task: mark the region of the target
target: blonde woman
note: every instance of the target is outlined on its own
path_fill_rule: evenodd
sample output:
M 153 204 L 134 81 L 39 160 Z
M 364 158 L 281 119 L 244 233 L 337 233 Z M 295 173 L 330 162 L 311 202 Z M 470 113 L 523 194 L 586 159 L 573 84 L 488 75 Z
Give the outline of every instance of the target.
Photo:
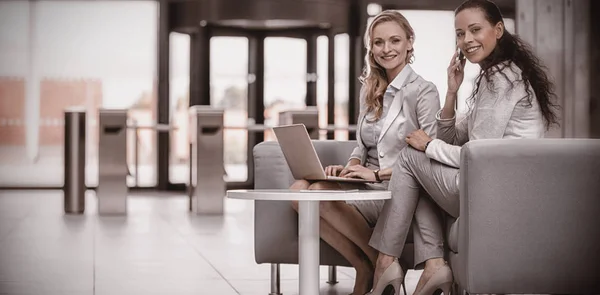
M 294 189 L 339 189 L 356 188 L 370 190 L 386 190 L 392 173 L 392 167 L 402 149 L 407 146 L 405 139 L 407 132 L 418 129 L 426 130 L 430 134 L 435 134 L 436 130 L 435 114 L 440 108 L 439 95 L 435 85 L 419 76 L 409 65 L 414 55 L 413 43 L 415 36 L 412 27 L 403 15 L 396 11 L 384 11 L 375 17 L 366 29 L 365 44 L 367 51 L 365 58 L 365 67 L 361 77 L 362 89 L 360 95 L 360 114 L 358 118 L 357 145 L 345 166 L 340 165 L 328 166 L 325 170 L 326 174 L 371 180 L 372 184 L 360 185 L 330 182 L 322 182 L 310 183 L 304 180 L 298 180 L 290 187 Z M 320 213 L 321 217 L 320 230 L 321 237 L 347 259 L 356 269 L 356 277 L 353 294 L 364 294 L 371 289 L 377 254 L 367 243 L 385 201 L 360 201 L 358 202 L 321 202 Z M 403 278 L 400 266 L 397 262 L 390 276 Z M 397 293 L 402 281 L 394 281 Z M 297 201 L 292 204 L 298 210 Z

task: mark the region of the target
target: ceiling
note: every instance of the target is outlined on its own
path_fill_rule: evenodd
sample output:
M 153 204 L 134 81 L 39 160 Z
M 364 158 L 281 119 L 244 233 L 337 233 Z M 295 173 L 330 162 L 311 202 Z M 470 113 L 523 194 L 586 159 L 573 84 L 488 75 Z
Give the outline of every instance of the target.
M 358 0 L 158 0 L 168 2 L 170 13 L 170 27 L 172 31 L 187 31 L 196 29 L 203 22 L 225 27 L 245 29 L 262 29 L 271 30 L 315 27 L 326 28 L 330 27 L 337 31 L 347 31 L 353 24 L 355 19 L 359 22 L 358 11 L 366 9 L 367 4 L 376 1 Z M 453 10 L 464 1 L 462 0 L 380 0 L 376 2 L 385 8 L 427 10 Z M 515 12 L 516 0 L 495 0 L 506 17 L 514 17 Z

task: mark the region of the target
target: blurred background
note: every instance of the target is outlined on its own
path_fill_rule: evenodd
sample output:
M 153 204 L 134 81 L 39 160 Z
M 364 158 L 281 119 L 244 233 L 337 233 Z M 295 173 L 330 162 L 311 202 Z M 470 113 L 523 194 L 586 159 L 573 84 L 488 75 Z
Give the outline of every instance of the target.
M 93 188 L 98 182 L 98 109 L 128 109 L 129 123 L 145 126 L 168 124 L 171 131 L 161 132 L 148 128 L 128 131 L 127 159 L 130 170 L 138 172 L 136 178 L 127 180 L 131 188 L 184 189 L 188 173 L 188 106 L 197 104 L 225 108 L 225 126 L 240 127 L 256 124 L 276 126 L 278 111 L 318 106 L 320 127 L 336 126 L 336 132 L 321 132 L 321 138 L 349 139 L 347 127 L 356 124 L 359 77 L 363 64 L 362 34 L 369 19 L 384 9 L 398 9 L 407 17 L 416 32 L 414 70 L 437 86 L 442 103 L 446 89 L 446 68 L 455 47 L 453 9 L 462 1 L 275 0 L 54 1 L 0 1 L 0 188 L 57 188 L 63 185 L 63 150 L 64 108 L 82 104 L 87 110 L 87 140 L 86 185 Z M 598 80 L 597 26 L 598 5 L 593 1 L 555 1 L 499 0 L 508 31 L 519 34 L 532 44 L 556 81 L 562 110 L 563 125 L 549 134 L 558 137 L 599 137 L 597 86 L 592 82 Z M 248 182 L 248 154 L 253 145 L 263 140 L 274 140 L 269 131 L 249 137 L 247 130 L 225 129 L 225 166 L 230 182 Z M 459 110 L 465 111 L 465 98 L 472 92 L 472 81 L 479 71 L 477 65 L 468 64 L 465 81 L 460 91 Z
M 255 202 L 224 198 L 224 188 L 254 188 L 252 148 L 258 143 L 275 139 L 269 128 L 278 125 L 280 111 L 318 108 L 319 139 L 354 140 L 361 75 L 365 53 L 363 31 L 374 15 L 389 8 L 403 12 L 416 33 L 414 71 L 437 86 L 442 104 L 446 91 L 446 69 L 455 50 L 454 10 L 463 0 L 50 0 L 22 1 L 0 0 L 0 294 L 60 295 L 71 294 L 205 294 L 234 295 L 299 294 L 299 266 L 275 261 L 257 264 L 255 248 L 256 216 L 268 221 L 279 219 L 255 210 Z M 600 0 L 497 0 L 508 30 L 528 42 L 541 59 L 555 83 L 561 125 L 546 132 L 548 137 L 577 138 L 600 137 Z M 196 125 L 190 124 L 189 107 L 199 105 L 224 109 L 223 141 L 225 178 L 220 177 L 221 159 L 203 152 L 204 162 L 190 156 L 190 138 Z M 84 106 L 87 124 L 72 124 L 86 129 L 85 160 L 72 150 L 65 133 L 65 109 L 75 106 Z M 321 266 L 321 294 L 351 294 L 356 275 L 353 268 L 339 266 L 337 284 L 325 283 L 336 281 L 336 268 Z M 464 114 L 479 66 L 467 63 L 465 80 L 459 92 L 458 111 Z M 123 137 L 124 114 L 117 127 L 100 126 L 99 110 L 126 110 L 127 130 Z M 421 270 L 408 270 L 405 281 L 409 295 L 415 289 Z M 527 281 L 532 274 L 517 268 L 509 277 Z M 212 150 L 216 155 L 222 147 L 212 137 Z M 276 241 L 262 242 L 262 246 L 282 245 Z M 206 214 L 211 204 L 221 209 Z M 524 218 L 537 219 L 539 210 Z M 106 135 L 112 127 L 112 140 Z

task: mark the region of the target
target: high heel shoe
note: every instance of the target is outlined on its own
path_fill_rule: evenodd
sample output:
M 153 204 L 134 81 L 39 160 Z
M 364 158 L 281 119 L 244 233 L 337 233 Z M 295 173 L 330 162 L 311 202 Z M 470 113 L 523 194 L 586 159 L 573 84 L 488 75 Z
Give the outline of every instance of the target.
M 388 285 L 393 286 L 395 295 L 400 295 L 400 285 L 404 286 L 404 273 L 401 267 L 397 258 L 395 258 L 393 262 L 387 267 L 382 275 L 379 279 L 376 286 L 374 286 L 371 292 L 367 293 L 367 295 L 382 295 Z M 406 295 L 406 291 L 404 288 L 404 294 Z
M 445 295 L 449 295 L 451 290 L 453 281 L 453 277 L 451 269 L 447 265 L 443 265 L 435 271 L 419 292 L 416 292 L 412 295 L 423 295 L 440 294 L 440 290 Z

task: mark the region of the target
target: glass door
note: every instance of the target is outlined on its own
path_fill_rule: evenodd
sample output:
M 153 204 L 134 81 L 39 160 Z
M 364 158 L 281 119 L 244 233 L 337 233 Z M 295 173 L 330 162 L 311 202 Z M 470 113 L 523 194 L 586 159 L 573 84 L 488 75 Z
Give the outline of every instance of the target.
M 189 176 L 189 160 L 188 117 L 190 76 L 189 72 L 190 64 L 190 45 L 191 39 L 189 35 L 180 33 L 172 32 L 170 35 L 170 64 L 169 105 L 170 115 L 169 124 L 171 128 L 170 132 L 170 138 L 169 181 L 172 183 L 185 183 Z
M 267 37 L 264 41 L 264 47 L 265 77 L 264 86 L 265 126 L 278 126 L 278 113 L 285 110 L 300 109 L 306 108 L 306 98 L 307 90 L 306 86 L 307 74 L 307 43 L 305 39 L 282 37 Z M 276 139 L 270 130 L 265 130 L 265 141 Z
M 247 181 L 247 152 L 248 146 L 247 141 L 248 133 L 245 128 L 248 120 L 248 37 L 212 37 L 210 43 L 210 70 L 211 106 L 225 109 L 224 116 L 224 124 L 227 128 L 224 131 L 224 164 L 227 175 L 226 181 Z

